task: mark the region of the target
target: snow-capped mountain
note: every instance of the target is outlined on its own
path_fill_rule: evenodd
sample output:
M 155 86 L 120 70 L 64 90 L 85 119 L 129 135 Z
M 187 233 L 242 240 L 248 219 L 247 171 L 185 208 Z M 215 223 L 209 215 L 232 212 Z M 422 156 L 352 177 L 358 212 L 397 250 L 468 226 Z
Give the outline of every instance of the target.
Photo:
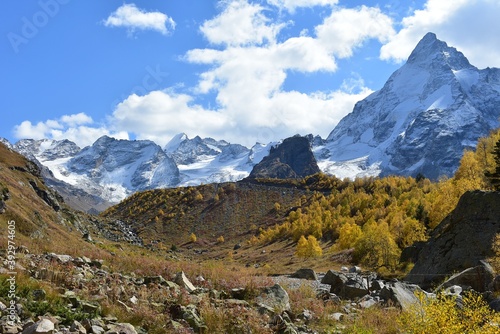
M 40 140 L 24 139 L 19 141 L 14 145 L 14 149 L 18 152 L 31 159 L 35 158 L 39 162 L 51 161 L 63 158 L 71 157 L 77 154 L 81 149 L 74 143 L 68 140 L 60 140 L 62 141 L 45 139 Z
M 72 142 L 67 140 L 58 141 L 44 139 L 40 140 L 24 139 L 16 143 L 13 148 L 39 165 L 46 180 L 65 196 L 66 200 L 74 204 L 75 197 L 90 199 L 85 195 L 95 196 L 97 200 L 92 202 L 92 207 L 97 207 L 101 210 L 106 207 L 106 203 L 98 199 L 116 203 L 135 191 L 157 188 L 194 185 L 206 183 L 235 181 L 243 179 L 249 175 L 254 165 L 261 161 L 263 157 L 267 156 L 273 143 L 267 144 L 256 144 L 250 149 L 238 144 L 231 144 L 223 140 L 219 141 L 209 138 L 202 139 L 198 136 L 190 140 L 185 134 L 178 134 L 163 149 L 152 141 L 142 140 L 118 140 L 105 136 L 101 137 L 92 145 L 82 149 Z M 87 206 L 80 206 L 79 209 L 88 210 Z M 6 139 L 6 145 L 10 145 Z
M 53 172 L 57 177 L 73 185 L 80 187 L 93 194 L 97 194 L 114 202 L 119 201 L 135 191 L 147 189 L 176 186 L 179 182 L 179 171 L 174 161 L 162 150 L 160 146 L 151 141 L 143 140 L 132 141 L 126 140 L 119 140 L 104 136 L 97 140 L 94 144 L 83 149 L 64 164 L 59 166 L 59 173 Z
M 390 76 L 384 87 L 356 104 L 354 110 L 340 121 L 327 138 L 326 144 L 315 147 L 315 154 L 319 161 L 320 168 L 327 173 L 350 177 L 366 175 L 385 175 L 389 174 L 408 175 L 422 174 L 435 179 L 443 175 L 452 175 L 457 168 L 464 149 L 474 148 L 479 137 L 486 136 L 490 130 L 499 126 L 500 106 L 500 69 L 487 68 L 480 70 L 473 66 L 461 52 L 437 39 L 435 34 L 429 32 L 418 44 L 404 65 Z
M 164 149 L 167 154 L 172 157 L 177 164 L 181 175 L 181 180 L 180 185 L 198 185 L 202 183 L 224 182 L 235 181 L 245 178 L 249 175 L 254 165 L 258 163 L 265 156 L 269 153 L 271 144 L 264 145 L 260 144 L 256 144 L 250 149 L 244 146 L 237 144 L 231 144 L 223 140 L 218 141 L 211 138 L 206 138 L 202 139 L 198 136 L 192 139 L 190 139 L 183 133 L 177 135 L 166 145 Z

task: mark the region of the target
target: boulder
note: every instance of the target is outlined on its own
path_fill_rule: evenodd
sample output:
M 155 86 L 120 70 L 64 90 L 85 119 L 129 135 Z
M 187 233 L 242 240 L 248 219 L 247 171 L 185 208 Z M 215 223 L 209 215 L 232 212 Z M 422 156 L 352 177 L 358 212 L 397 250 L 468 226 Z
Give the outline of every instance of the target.
M 23 330 L 22 334 L 50 334 L 54 333 L 55 329 L 55 325 L 54 324 L 51 320 L 47 319 L 42 319 Z
M 471 191 L 464 194 L 460 199 L 455 209 L 433 230 L 430 238 L 419 253 L 417 261 L 405 280 L 419 285 L 426 290 L 442 280 L 444 275 L 450 275 L 457 272 L 461 272 L 469 268 L 480 266 L 482 260 L 488 259 L 494 255 L 492 248 L 493 241 L 500 228 L 500 192 Z M 481 286 L 484 282 L 475 282 Z M 484 287 L 479 288 L 484 291 Z
M 330 270 L 329 270 L 322 279 L 321 282 L 323 284 L 331 285 L 331 286 L 344 284 L 348 279 L 347 275 L 345 273 L 341 273 Z
M 485 292 L 492 284 L 494 277 L 494 271 L 490 265 L 484 261 L 480 261 L 480 265 L 465 270 L 452 276 L 438 287 L 436 290 L 446 289 L 446 288 L 457 285 L 466 288 L 471 288 L 476 291 L 481 292 Z
M 391 301 L 397 306 L 402 308 L 404 310 L 409 310 L 413 304 L 418 303 L 418 299 L 415 293 L 418 292 L 426 294 L 418 285 L 410 284 L 403 282 L 397 282 L 389 282 L 380 292 L 380 297 L 384 299 L 387 302 Z
M 284 311 L 290 311 L 291 308 L 288 293 L 278 284 L 274 284 L 276 285 L 270 287 L 264 288 L 261 295 L 256 298 L 257 303 L 261 306 L 266 306 L 272 308 L 275 312 Z
M 298 270 L 293 274 L 290 276 L 293 278 L 303 279 L 310 280 L 318 280 L 318 278 L 314 270 L 312 269 L 303 268 Z
M 196 333 L 206 333 L 207 327 L 205 323 L 198 313 L 197 307 L 191 304 L 186 306 L 176 305 L 171 306 L 170 311 L 171 314 L 174 319 L 183 319 L 193 328 Z

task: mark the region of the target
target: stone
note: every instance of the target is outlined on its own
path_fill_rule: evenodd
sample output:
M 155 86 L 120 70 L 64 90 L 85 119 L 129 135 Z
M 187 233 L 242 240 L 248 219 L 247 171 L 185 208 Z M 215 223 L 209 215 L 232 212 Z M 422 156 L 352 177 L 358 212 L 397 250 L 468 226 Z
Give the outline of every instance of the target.
M 454 285 L 449 287 L 444 290 L 445 295 L 452 296 L 457 296 L 461 295 L 463 288 L 457 285 Z
M 318 279 L 317 275 L 313 269 L 303 268 L 298 270 L 293 274 L 290 276 L 293 278 L 303 279 L 310 280 L 318 280 Z
M 373 298 L 369 296 L 368 297 L 370 298 L 364 298 L 364 300 L 363 300 L 358 303 L 359 307 L 364 308 L 362 309 L 367 309 L 374 306 L 378 304 L 378 302 Z
M 36 289 L 32 291 L 32 295 L 34 300 L 36 301 L 40 301 L 45 299 L 46 297 L 46 291 L 43 289 Z
M 357 273 L 357 274 L 361 273 L 361 268 L 357 266 L 354 266 L 349 269 L 349 273 Z
M 267 306 L 271 308 L 276 312 L 286 311 L 290 311 L 291 307 L 290 306 L 290 300 L 288 294 L 279 284 L 274 284 L 276 285 L 270 287 L 264 288 L 262 292 L 256 299 L 256 301 L 259 306 L 263 305 Z
M 97 334 L 103 334 L 105 331 L 103 327 L 96 325 L 92 325 L 90 328 L 90 333 Z
M 46 256 L 48 256 L 49 260 L 52 259 L 56 260 L 61 263 L 63 264 L 74 261 L 73 260 L 73 258 L 69 255 L 61 255 L 53 253 L 50 253 Z
M 337 321 L 341 321 L 345 318 L 345 314 L 338 312 L 332 314 L 328 317 L 331 318 L 333 320 Z
M 425 293 L 418 285 L 410 284 L 402 282 L 391 282 L 386 285 L 380 292 L 380 297 L 384 299 L 387 302 L 391 301 L 397 306 L 401 308 L 405 311 L 409 310 L 413 304 L 420 302 L 415 294 L 417 292 L 421 293 Z
M 86 334 L 87 332 L 86 328 L 79 322 L 75 320 L 74 320 L 70 327 L 70 331 L 79 333 L 80 334 Z
M 50 334 L 54 333 L 55 329 L 55 326 L 53 322 L 48 319 L 42 319 L 22 331 L 22 334 Z
M 148 285 L 149 284 L 159 284 L 163 285 L 166 284 L 166 280 L 160 275 L 156 276 L 148 276 L 144 277 L 144 284 Z
M 181 305 L 182 319 L 183 319 L 198 333 L 204 333 L 206 332 L 208 328 L 202 318 L 200 317 L 196 308 L 194 305 L 189 305 L 185 307 Z
M 109 330 L 104 333 L 109 334 L 138 334 L 133 325 L 126 323 L 118 323 L 116 324 L 112 324 L 108 326 Z
M 321 282 L 323 284 L 332 285 L 330 286 L 344 284 L 348 279 L 346 275 L 347 274 L 337 272 L 330 270 L 329 270 L 322 279 Z
M 369 294 L 368 284 L 366 279 L 357 275 L 351 278 L 341 287 L 340 291 L 336 290 L 331 292 L 338 294 L 341 298 L 352 299 L 359 298 Z
M 500 298 L 498 298 L 493 300 L 489 303 L 489 307 L 493 310 L 497 312 L 500 312 Z
M 190 293 L 194 292 L 196 289 L 196 288 L 188 279 L 183 271 L 180 271 L 175 277 L 174 282 L 180 286 L 185 289 Z

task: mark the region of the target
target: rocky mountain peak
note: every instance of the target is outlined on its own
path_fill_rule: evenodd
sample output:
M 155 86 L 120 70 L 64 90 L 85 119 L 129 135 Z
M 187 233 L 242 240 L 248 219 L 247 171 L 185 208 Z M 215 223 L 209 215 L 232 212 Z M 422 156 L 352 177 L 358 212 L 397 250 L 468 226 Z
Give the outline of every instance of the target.
M 442 41 L 437 38 L 436 34 L 429 32 L 422 38 L 408 58 L 407 64 L 412 65 L 416 65 L 424 67 L 433 67 L 431 65 L 448 66 L 453 70 L 459 70 L 472 67 L 467 58 L 459 51 L 456 48 L 448 46 L 446 42 Z
M 473 148 L 479 138 L 485 136 L 499 125 L 500 107 L 500 77 L 497 69 L 480 70 L 470 64 L 463 54 L 437 38 L 435 34 L 429 33 L 418 44 L 410 56 L 406 64 L 392 74 L 383 87 L 355 105 L 353 112 L 344 117 L 329 135 L 326 144 L 315 148 L 316 157 L 327 160 L 321 163 L 322 171 L 342 177 L 371 176 L 395 174 L 415 176 L 420 173 L 432 179 L 437 179 L 441 176 L 450 176 L 455 172 L 464 150 Z
M 309 140 L 305 137 L 295 136 L 285 139 L 278 147 L 272 147 L 268 156 L 255 166 L 250 174 L 249 178 L 300 178 L 320 172 L 319 168 L 312 152 Z

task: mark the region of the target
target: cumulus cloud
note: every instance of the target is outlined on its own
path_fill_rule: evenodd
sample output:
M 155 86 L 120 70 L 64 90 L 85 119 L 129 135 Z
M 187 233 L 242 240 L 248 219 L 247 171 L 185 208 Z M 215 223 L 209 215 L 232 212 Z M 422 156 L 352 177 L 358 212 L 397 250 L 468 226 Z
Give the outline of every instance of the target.
M 399 62 L 405 61 L 419 40 L 428 32 L 434 32 L 441 39 L 463 52 L 473 65 L 480 67 L 500 67 L 500 46 L 497 35 L 487 32 L 500 31 L 500 21 L 497 14 L 500 10 L 500 2 L 493 0 L 460 0 L 452 1 L 428 0 L 423 9 L 417 10 L 402 20 L 402 28 L 381 49 L 380 55 L 381 59 Z
M 244 0 L 238 0 L 224 3 L 225 7 L 221 14 L 214 18 L 204 22 L 200 29 L 209 42 L 214 44 L 239 45 L 262 43 L 265 41 L 274 41 L 276 35 L 282 27 L 282 24 L 269 24 L 270 20 L 262 13 L 263 7 L 257 4 L 251 4 Z
M 354 104 L 372 92 L 358 76 L 354 75 L 339 88 L 309 93 L 284 89 L 285 83 L 290 72 L 299 73 L 335 72 L 338 66 L 336 58 L 349 58 L 368 40 L 386 41 L 395 34 L 392 20 L 378 9 L 365 6 L 349 9 L 332 6 L 331 11 L 318 26 L 312 29 L 312 36 L 302 32 L 297 36 L 281 36 L 282 30 L 290 24 L 272 20 L 267 15 L 276 7 L 267 7 L 244 0 L 222 1 L 221 12 L 213 19 L 205 21 L 200 27 L 200 32 L 213 47 L 188 50 L 183 57 L 186 63 L 203 65 L 196 87 L 182 87 L 132 94 L 116 105 L 105 126 L 95 124 L 91 118 L 84 114 L 68 115 L 56 120 L 33 124 L 26 122 L 18 126 L 17 135 L 36 132 L 39 137 L 60 138 L 64 136 L 72 138 L 86 138 L 90 142 L 105 134 L 123 137 L 128 133 L 138 139 L 150 139 L 163 146 L 178 132 L 185 132 L 191 137 L 196 135 L 207 136 L 249 146 L 259 142 L 265 143 L 285 138 L 298 133 L 303 135 L 311 133 L 326 137 L 343 116 L 352 111 Z M 334 5 L 338 1 L 306 0 L 281 0 L 268 3 L 282 6 L 291 12 L 294 8 L 319 5 Z M 215 104 L 209 108 L 200 100 L 215 98 Z
M 229 125 L 226 118 L 223 114 L 205 109 L 199 105 L 193 104 L 191 96 L 183 94 L 178 94 L 168 91 L 154 91 L 142 96 L 133 94 L 122 102 L 118 104 L 113 114 L 113 122 L 118 129 L 136 134 L 139 138 L 155 140 L 157 143 L 164 144 L 173 136 L 180 132 L 202 136 L 211 135 L 220 131 Z
M 98 125 L 93 122 L 92 118 L 84 113 L 78 113 L 80 114 L 64 115 L 56 120 L 48 120 L 39 122 L 34 124 L 29 121 L 24 121 L 20 124 L 14 127 L 14 136 L 18 139 L 23 139 L 27 138 L 34 139 L 45 139 L 43 138 L 58 140 L 67 139 L 72 141 L 81 147 L 91 145 L 95 140 L 104 135 L 108 135 L 120 139 L 129 139 L 128 134 L 122 131 L 114 132 L 110 130 L 107 126 L 102 125 Z
M 104 25 L 108 27 L 126 27 L 131 35 L 133 33 L 137 30 L 154 30 L 166 35 L 171 31 L 175 29 L 176 24 L 174 20 L 165 14 L 160 12 L 147 12 L 136 7 L 136 5 L 132 3 L 133 4 L 125 4 L 121 6 L 115 11 L 104 21 Z
M 370 39 L 377 39 L 381 42 L 387 42 L 395 33 L 392 19 L 388 16 L 382 13 L 380 9 L 371 7 L 362 6 L 358 8 L 344 8 L 333 11 L 331 15 L 320 25 L 316 27 L 316 34 L 321 43 L 331 52 L 340 58 L 352 57 L 354 49 L 361 46 L 366 41 Z

